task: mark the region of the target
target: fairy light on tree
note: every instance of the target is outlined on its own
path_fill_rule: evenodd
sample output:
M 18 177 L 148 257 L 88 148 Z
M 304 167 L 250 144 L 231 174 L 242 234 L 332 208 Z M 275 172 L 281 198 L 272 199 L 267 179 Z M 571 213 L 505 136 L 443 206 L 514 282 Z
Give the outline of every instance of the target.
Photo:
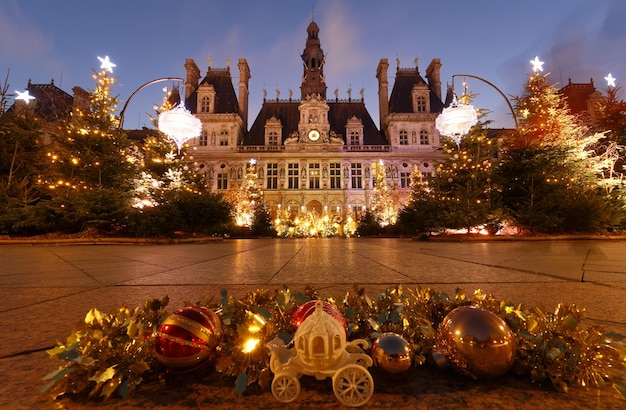
M 230 201 L 233 204 L 235 213 L 235 223 L 239 226 L 251 227 L 254 223 L 255 212 L 258 207 L 263 204 L 263 192 L 258 177 L 256 164 L 256 160 L 251 159 L 248 164 L 244 178 L 240 186 Z
M 397 219 L 398 211 L 398 199 L 397 195 L 390 187 L 387 181 L 386 169 L 382 160 L 380 160 L 375 166 L 374 175 L 375 173 L 375 179 L 373 189 L 373 196 L 371 202 L 370 210 L 378 224 L 382 227 L 395 224 Z
M 50 187 L 55 188 L 63 187 L 76 190 L 88 190 L 102 187 L 127 190 L 135 170 L 136 157 L 132 153 L 132 145 L 122 131 L 118 129 L 119 118 L 115 115 L 118 99 L 110 94 L 116 79 L 109 75 L 115 65 L 106 56 L 102 61 L 101 71 L 95 72 L 92 76 L 96 83 L 96 88 L 89 93 L 89 102 L 86 107 L 74 107 L 71 120 L 64 124 L 60 133 L 54 136 L 54 141 L 48 154 L 48 158 L 55 166 L 56 176 L 51 180 Z
M 497 173 L 499 185 L 502 189 L 503 206 L 515 225 L 524 230 L 546 233 L 587 232 L 605 229 L 615 213 L 605 191 L 597 188 L 603 183 L 601 170 L 603 161 L 598 149 L 604 138 L 604 132 L 592 133 L 578 118 L 571 114 L 566 102 L 555 86 L 548 85 L 547 75 L 540 74 L 543 69 L 543 62 L 536 57 L 532 61 L 533 71 L 525 85 L 526 93 L 514 99 L 515 107 L 519 120 L 518 132 L 504 139 L 502 157 Z

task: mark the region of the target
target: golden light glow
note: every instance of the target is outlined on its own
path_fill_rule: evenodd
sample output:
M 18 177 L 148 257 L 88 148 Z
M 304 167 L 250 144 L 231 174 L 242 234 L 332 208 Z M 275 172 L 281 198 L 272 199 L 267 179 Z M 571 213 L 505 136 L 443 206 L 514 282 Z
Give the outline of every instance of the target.
M 244 353 L 250 353 L 255 350 L 258 345 L 260 342 L 260 340 L 256 338 L 250 338 L 245 341 L 243 345 L 242 350 Z

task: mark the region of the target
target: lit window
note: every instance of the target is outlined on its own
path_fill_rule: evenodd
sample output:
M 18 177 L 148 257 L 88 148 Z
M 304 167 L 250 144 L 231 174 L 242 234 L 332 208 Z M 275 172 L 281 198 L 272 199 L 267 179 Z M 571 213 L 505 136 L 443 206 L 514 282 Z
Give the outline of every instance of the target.
M 352 188 L 355 189 L 360 189 L 363 187 L 362 178 L 362 164 L 360 163 L 352 163 L 351 166 L 351 174 Z
M 298 189 L 299 187 L 299 164 L 297 163 L 288 163 L 288 189 Z
M 278 164 L 276 163 L 268 163 L 267 166 L 266 176 L 267 186 L 266 184 L 267 189 L 277 189 L 278 187 Z
M 320 187 L 320 164 L 318 163 L 310 163 L 309 166 L 309 189 L 319 189 Z
M 341 172 L 340 163 L 330 163 L 330 188 L 333 189 L 341 189 Z

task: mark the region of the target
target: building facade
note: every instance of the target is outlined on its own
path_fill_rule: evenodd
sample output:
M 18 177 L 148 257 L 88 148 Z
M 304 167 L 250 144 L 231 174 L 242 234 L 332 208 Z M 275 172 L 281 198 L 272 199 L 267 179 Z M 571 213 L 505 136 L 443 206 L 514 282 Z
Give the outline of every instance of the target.
M 313 20 L 307 28 L 306 43 L 302 54 L 303 68 L 300 99 L 294 98 L 290 89 L 288 98 L 282 100 L 278 90 L 275 99 L 268 98 L 265 90 L 261 109 L 248 131 L 248 84 L 251 74 L 245 58 L 238 59 L 239 79 L 237 93 L 232 80 L 229 61 L 223 69 L 209 66 L 203 78 L 194 60 L 186 60 L 185 106 L 202 121 L 202 134 L 189 142 L 189 152 L 214 191 L 225 193 L 239 188 L 251 159 L 255 162 L 265 201 L 274 216 L 280 209 L 294 214 L 308 213 L 358 217 L 370 204 L 377 167 L 385 166 L 388 185 L 397 193 L 399 207 L 410 195 L 410 176 L 415 166 L 425 174 L 432 174 L 441 142 L 434 121 L 443 108 L 439 59 L 433 59 L 426 71 L 426 81 L 420 74 L 417 66 L 408 69 L 397 67 L 393 88 L 389 94 L 388 59 L 380 59 L 377 69 L 380 121 L 379 130 L 364 104 L 363 89 L 355 99 L 348 90 L 348 99 L 339 99 L 337 90 L 333 98 L 328 98 L 324 72 L 325 56 L 321 44 L 318 26 Z

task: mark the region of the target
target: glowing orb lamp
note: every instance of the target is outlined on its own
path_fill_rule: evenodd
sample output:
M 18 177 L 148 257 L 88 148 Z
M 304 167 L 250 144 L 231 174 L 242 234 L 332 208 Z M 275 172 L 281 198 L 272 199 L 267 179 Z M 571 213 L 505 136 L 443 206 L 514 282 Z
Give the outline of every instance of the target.
M 200 135 L 202 131 L 202 124 L 200 120 L 192 114 L 181 104 L 172 109 L 160 114 L 158 120 L 158 129 L 175 142 L 179 151 L 183 144 L 187 141 Z
M 445 108 L 441 114 L 437 117 L 435 125 L 440 134 L 450 137 L 459 145 L 461 137 L 469 132 L 470 128 L 476 124 L 478 120 L 476 111 L 473 106 L 460 103 L 454 98 L 449 107 Z

